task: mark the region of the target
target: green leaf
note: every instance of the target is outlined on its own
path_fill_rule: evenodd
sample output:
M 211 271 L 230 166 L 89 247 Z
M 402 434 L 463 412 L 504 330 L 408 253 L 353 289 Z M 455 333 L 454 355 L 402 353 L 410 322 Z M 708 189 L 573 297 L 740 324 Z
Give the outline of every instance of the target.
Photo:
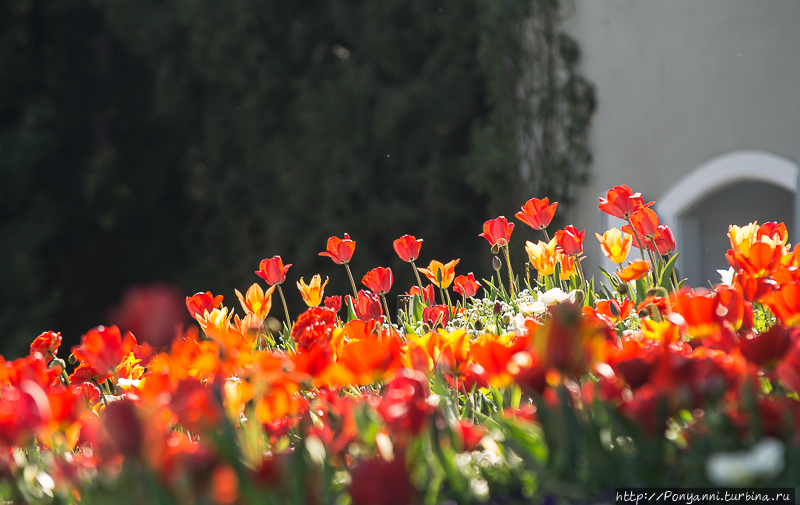
M 669 291 L 670 285 L 670 279 L 678 257 L 679 253 L 676 252 L 669 260 L 662 270 L 661 275 L 659 281 L 659 286 L 663 287 Z
M 348 296 L 347 298 L 346 296 L 347 312 L 347 322 L 350 322 L 358 318 L 357 317 L 352 303 L 353 299 Z

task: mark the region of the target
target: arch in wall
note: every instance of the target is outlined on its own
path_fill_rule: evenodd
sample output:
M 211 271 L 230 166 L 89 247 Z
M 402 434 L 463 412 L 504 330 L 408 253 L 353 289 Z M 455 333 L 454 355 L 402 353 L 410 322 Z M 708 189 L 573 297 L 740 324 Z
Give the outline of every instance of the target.
M 797 216 L 798 165 L 790 159 L 763 151 L 733 151 L 714 158 L 701 165 L 684 177 L 657 199 L 656 210 L 662 222 L 670 227 L 676 236 L 680 250 L 686 234 L 691 234 L 690 230 L 683 230 L 682 218 L 696 206 L 725 187 L 745 182 L 759 182 L 776 186 L 790 192 L 795 195 L 794 222 L 796 228 L 800 227 L 800 221 Z M 795 241 L 800 233 L 796 230 L 789 230 Z M 684 265 L 683 258 L 678 258 L 678 269 Z

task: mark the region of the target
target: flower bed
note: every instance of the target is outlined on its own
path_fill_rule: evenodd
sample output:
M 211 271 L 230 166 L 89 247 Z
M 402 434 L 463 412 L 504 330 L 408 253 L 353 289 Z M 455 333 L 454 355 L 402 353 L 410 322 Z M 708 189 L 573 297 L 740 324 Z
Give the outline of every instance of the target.
M 792 486 L 800 468 L 797 431 L 800 383 L 800 287 L 799 252 L 789 250 L 784 224 L 730 226 L 730 279 L 711 290 L 689 289 L 675 276 L 675 238 L 639 194 L 619 185 L 600 201 L 599 209 L 629 224 L 596 236 L 603 253 L 620 268 L 599 283 L 586 279 L 581 267 L 585 234 L 572 226 L 547 234 L 557 204 L 532 198 L 515 217 L 543 233 L 546 240 L 525 245 L 530 261 L 522 275 L 512 272 L 507 256 L 514 225 L 502 217 L 485 222 L 482 234 L 495 254 L 495 278 L 476 280 L 473 274 L 456 275 L 459 260 L 416 267 L 423 241 L 406 235 L 393 243 L 396 252 L 418 275 L 396 314 L 390 314 L 385 296 L 392 290 L 392 270 L 379 266 L 362 277 L 366 290 L 358 290 L 349 265 L 357 244 L 348 236 L 331 238 L 323 255 L 344 267 L 351 281 L 353 296 L 326 296 L 319 275 L 297 284 L 309 309 L 283 328 L 267 319 L 278 291 L 286 322 L 290 320 L 282 289 L 288 268 L 279 256 L 262 261 L 257 273 L 270 287 L 253 284 L 244 295 L 237 290 L 242 316 L 209 292 L 187 297 L 186 306 L 199 325 L 186 327 L 160 353 L 113 326 L 91 329 L 71 352 L 72 374 L 59 356 L 60 334 L 47 331 L 33 341 L 29 357 L 0 363 L 0 439 L 7 450 L 0 462 L 0 495 L 4 500 L 40 503 L 329 503 L 354 504 L 575 502 L 612 501 L 616 487 L 764 485 Z

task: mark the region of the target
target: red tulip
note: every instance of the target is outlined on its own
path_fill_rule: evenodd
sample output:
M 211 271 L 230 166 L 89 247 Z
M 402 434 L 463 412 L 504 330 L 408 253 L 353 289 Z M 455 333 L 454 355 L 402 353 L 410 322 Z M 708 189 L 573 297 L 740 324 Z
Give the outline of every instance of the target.
M 476 281 L 473 273 L 470 273 L 466 276 L 460 275 L 454 279 L 454 290 L 457 292 L 462 294 L 467 297 L 471 297 L 475 295 L 478 288 L 482 285 Z
M 345 264 L 350 261 L 355 250 L 356 242 L 351 240 L 348 234 L 346 232 L 343 239 L 334 236 L 329 238 L 327 242 L 326 252 L 319 253 L 320 256 L 326 256 L 331 258 L 336 264 Z
M 363 277 L 362 282 L 368 289 L 379 295 L 384 295 L 390 291 L 393 281 L 393 276 L 390 268 L 378 267 L 369 272 Z
M 393 242 L 394 250 L 403 261 L 408 262 L 413 262 L 419 257 L 422 239 L 417 239 L 413 236 L 409 235 L 404 235 Z
M 504 246 L 508 244 L 510 237 L 515 225 L 512 223 L 508 223 L 504 216 L 499 217 L 485 222 L 483 226 L 483 233 L 478 235 L 486 238 L 493 247 L 496 245 Z
M 444 328 L 446 326 L 449 320 L 449 307 L 442 305 L 433 305 L 423 309 L 422 318 L 423 321 L 432 327 L 439 321 Z
M 526 202 L 526 204 L 521 207 L 521 211 L 514 216 L 526 224 L 535 229 L 542 230 L 549 226 L 555 214 L 558 203 L 557 201 L 550 205 L 548 197 L 541 200 L 536 198 L 532 198 Z
M 791 331 L 781 324 L 777 324 L 765 332 L 757 335 L 750 333 L 740 338 L 739 344 L 742 355 L 749 361 L 755 364 L 760 368 L 768 368 L 770 369 L 782 359 L 788 349 L 792 339 L 792 335 Z
M 338 313 L 342 307 L 342 296 L 330 296 L 325 298 L 323 302 L 324 306 L 333 310 Z
M 408 296 L 419 296 L 428 307 L 434 304 L 434 299 L 435 293 L 433 284 L 430 284 L 424 288 L 422 294 L 417 286 L 413 286 L 407 293 Z
M 259 276 L 265 280 L 270 286 L 283 283 L 286 279 L 286 271 L 293 265 L 289 264 L 284 266 L 281 257 L 276 255 L 273 258 L 261 260 L 259 267 L 259 271 L 254 272 Z
M 424 428 L 428 415 L 434 410 L 427 402 L 429 383 L 428 378 L 422 372 L 405 369 L 398 373 L 397 377 L 383 387 L 378 410 L 394 435 L 401 438 L 405 436 L 415 436 Z
M 33 354 L 39 352 L 43 356 L 47 356 L 48 353 L 55 355 L 62 341 L 61 333 L 48 331 L 43 333 L 34 340 L 30 347 L 30 353 Z
M 316 348 L 327 350 L 337 317 L 335 311 L 326 307 L 311 307 L 299 316 L 292 328 L 291 335 L 297 345 L 297 349 L 308 352 Z
M 88 331 L 84 336 L 80 346 L 73 347 L 72 354 L 81 362 L 88 364 L 99 372 L 104 379 L 112 376 L 117 366 L 124 361 L 127 356 L 138 345 L 135 338 L 129 331 L 123 338 L 117 326 L 106 327 L 100 326 Z
M 655 244 L 656 250 L 657 253 L 662 256 L 670 254 L 676 249 L 676 240 L 674 235 L 669 227 L 665 225 L 658 225 L 656 234 L 652 240 Z M 648 248 L 653 249 L 652 243 L 648 243 Z
M 223 299 L 222 294 L 215 297 L 209 292 L 202 293 L 200 292 L 192 296 L 186 298 L 186 305 L 188 310 L 194 319 L 197 319 L 197 317 L 204 318 L 207 312 L 211 312 L 215 309 L 219 307 Z
M 111 323 L 119 326 L 122 332 L 129 331 L 136 335 L 139 342 L 147 343 L 156 348 L 169 344 L 175 336 L 176 327 L 180 327 L 187 322 L 186 314 L 183 309 L 182 295 L 175 287 L 165 283 L 158 283 L 147 285 L 130 287 L 122 295 L 121 305 L 109 311 L 108 318 Z
M 582 244 L 585 236 L 585 231 L 579 231 L 572 225 L 568 225 L 562 230 L 558 230 L 555 234 L 555 240 L 564 253 L 569 256 L 574 256 L 582 254 L 583 250 Z
M 655 202 L 644 204 L 642 197 L 640 193 L 635 193 L 626 185 L 618 185 L 607 192 L 607 198 L 599 198 L 600 202 L 598 208 L 602 211 L 610 215 L 627 220 L 636 209 L 642 206 L 649 207 Z
M 358 319 L 362 321 L 366 321 L 379 319 L 383 313 L 381 302 L 377 295 L 367 290 L 358 290 L 358 297 L 355 301 L 348 294 L 346 298 L 352 305 Z

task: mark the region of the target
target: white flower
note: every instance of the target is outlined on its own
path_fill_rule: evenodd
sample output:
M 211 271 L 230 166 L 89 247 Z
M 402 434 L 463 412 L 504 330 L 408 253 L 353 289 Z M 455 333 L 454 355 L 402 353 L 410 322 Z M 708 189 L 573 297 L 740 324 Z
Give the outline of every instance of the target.
M 552 288 L 544 293 L 539 297 L 539 301 L 545 305 L 550 306 L 567 301 L 568 300 L 574 303 L 576 299 L 577 290 L 574 290 L 569 293 L 564 292 L 561 288 Z
M 540 301 L 533 301 L 533 302 L 519 306 L 520 314 L 524 316 L 538 315 L 544 313 L 546 310 L 546 305 Z
M 719 486 L 746 485 L 759 478 L 772 478 L 778 475 L 783 469 L 785 464 L 784 457 L 785 448 L 779 440 L 771 438 L 764 438 L 752 447 L 749 451 L 729 452 L 720 452 L 712 454 L 706 461 L 706 475 L 712 483 Z
M 734 274 L 734 270 L 732 266 L 728 270 L 724 270 L 720 269 L 716 270 L 719 274 L 721 278 L 721 283 L 728 286 L 732 286 Z

